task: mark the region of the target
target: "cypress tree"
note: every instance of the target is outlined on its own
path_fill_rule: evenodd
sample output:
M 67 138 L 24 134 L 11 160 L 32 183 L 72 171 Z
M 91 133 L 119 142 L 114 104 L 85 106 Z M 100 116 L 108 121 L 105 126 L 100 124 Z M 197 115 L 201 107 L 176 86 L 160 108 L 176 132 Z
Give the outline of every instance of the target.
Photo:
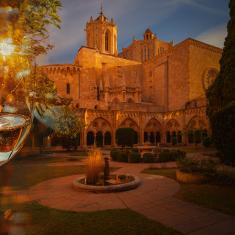
M 211 124 L 212 132 L 212 136 L 214 139 L 217 149 L 221 152 L 222 160 L 228 163 L 235 163 L 235 124 L 234 120 L 235 114 L 235 0 L 230 0 L 229 6 L 230 10 L 230 19 L 228 23 L 227 28 L 228 33 L 224 43 L 224 47 L 221 60 L 220 61 L 220 72 L 212 85 L 207 92 L 208 103 L 207 112 Z

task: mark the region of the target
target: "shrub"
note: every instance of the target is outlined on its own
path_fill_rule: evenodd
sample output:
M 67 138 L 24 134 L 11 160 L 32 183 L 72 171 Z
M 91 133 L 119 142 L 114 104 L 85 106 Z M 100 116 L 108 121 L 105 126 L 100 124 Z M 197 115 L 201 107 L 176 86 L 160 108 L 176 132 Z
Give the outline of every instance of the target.
M 183 158 L 185 159 L 179 159 L 177 162 L 177 164 L 179 168 L 182 172 L 191 173 L 199 173 L 206 176 L 215 176 L 216 172 L 216 165 L 215 161 L 206 159 L 200 160 L 191 159 L 187 158 Z
M 160 152 L 158 161 L 160 162 L 164 162 L 175 161 L 182 158 L 185 158 L 185 152 L 178 150 L 174 150 L 168 151 L 170 150 L 165 150 L 161 152 Z
M 157 157 L 156 159 L 156 157 L 157 156 L 152 153 L 144 153 L 143 156 L 143 162 L 146 163 L 152 163 L 156 162 Z
M 203 146 L 207 148 L 211 146 L 212 144 L 213 143 L 211 138 L 209 137 L 207 137 L 203 139 Z
M 117 156 L 117 161 L 120 162 L 128 162 L 128 156 L 129 152 L 126 150 L 122 150 L 124 151 L 120 151 L 120 152 Z
M 113 161 L 117 161 L 118 157 L 119 154 L 120 156 L 121 152 L 119 149 L 112 149 L 110 153 L 111 158 Z
M 131 163 L 136 163 L 140 162 L 141 158 L 141 155 L 137 152 L 132 151 L 132 152 L 129 153 L 128 158 L 128 162 Z
M 139 153 L 139 149 L 137 148 L 132 148 L 132 151 L 135 152 Z

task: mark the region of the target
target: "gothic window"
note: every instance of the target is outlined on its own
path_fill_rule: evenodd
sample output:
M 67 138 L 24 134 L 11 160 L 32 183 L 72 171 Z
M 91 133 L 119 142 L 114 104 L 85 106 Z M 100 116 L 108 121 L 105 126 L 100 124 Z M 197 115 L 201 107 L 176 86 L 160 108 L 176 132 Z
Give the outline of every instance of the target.
M 66 93 L 69 94 L 70 94 L 70 83 L 67 83 L 66 86 Z
M 105 34 L 105 51 L 110 51 L 110 32 L 108 29 Z

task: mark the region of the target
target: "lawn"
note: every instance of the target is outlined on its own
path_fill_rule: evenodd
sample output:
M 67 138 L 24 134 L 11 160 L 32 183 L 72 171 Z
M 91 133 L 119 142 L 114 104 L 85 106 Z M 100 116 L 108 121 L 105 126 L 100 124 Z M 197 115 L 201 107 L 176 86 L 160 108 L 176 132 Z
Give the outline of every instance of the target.
M 47 161 L 43 160 L 41 162 L 37 161 L 37 163 L 33 163 L 29 164 L 29 159 L 25 164 L 23 160 L 19 161 L 11 162 L 3 167 L 1 168 L 0 175 L 0 186 L 10 186 L 16 189 L 23 189 L 52 178 L 67 176 L 68 175 L 81 174 L 85 172 L 85 166 L 49 166 Z
M 26 234 L 31 235 L 35 234 L 40 235 L 89 235 L 179 235 L 181 234 L 154 221 L 150 220 L 139 214 L 128 209 L 114 210 L 91 212 L 82 212 L 82 213 L 62 211 L 54 209 L 50 209 L 42 206 L 36 203 L 30 203 L 19 206 L 21 207 L 17 208 L 30 216 L 30 225 L 26 229 Z
M 235 215 L 235 186 L 221 185 L 217 185 L 215 181 L 214 183 L 197 184 L 181 184 L 180 190 L 175 196 L 176 198 L 197 204 L 202 206 L 220 211 L 224 213 Z M 143 173 L 166 176 L 171 178 L 175 180 L 175 169 L 158 169 L 150 168 L 143 171 Z

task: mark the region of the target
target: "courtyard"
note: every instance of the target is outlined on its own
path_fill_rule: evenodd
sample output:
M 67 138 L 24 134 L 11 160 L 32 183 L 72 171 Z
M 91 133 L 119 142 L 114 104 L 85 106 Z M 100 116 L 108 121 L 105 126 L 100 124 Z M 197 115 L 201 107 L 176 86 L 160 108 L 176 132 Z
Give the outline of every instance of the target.
M 235 0 L 210 0 L 206 1 L 194 0 L 105 1 L 59 0 L 0 0 L 0 235 L 209 235 L 235 235 L 235 59 Z M 98 1 L 100 9 L 97 15 Z
M 94 193 L 73 189 L 72 182 L 77 177 L 85 173 L 87 161 L 87 155 L 85 151 L 65 152 L 49 152 L 32 157 L 17 158 L 10 163 L 4 166 L 1 172 L 1 223 L 6 234 L 11 228 L 15 231 L 26 231 L 26 234 L 207 234 L 211 233 L 218 234 L 234 234 L 235 212 L 235 204 L 233 199 L 235 195 L 234 185 L 219 185 L 214 183 L 196 184 L 181 184 L 175 180 L 176 162 L 156 163 L 124 163 L 110 161 L 111 171 L 117 174 L 131 174 L 139 176 L 142 184 L 136 189 L 130 191 L 114 193 Z M 195 151 L 191 148 L 186 148 L 189 155 L 201 153 L 201 151 L 209 151 L 200 148 Z M 110 156 L 110 150 L 103 150 L 103 156 Z

